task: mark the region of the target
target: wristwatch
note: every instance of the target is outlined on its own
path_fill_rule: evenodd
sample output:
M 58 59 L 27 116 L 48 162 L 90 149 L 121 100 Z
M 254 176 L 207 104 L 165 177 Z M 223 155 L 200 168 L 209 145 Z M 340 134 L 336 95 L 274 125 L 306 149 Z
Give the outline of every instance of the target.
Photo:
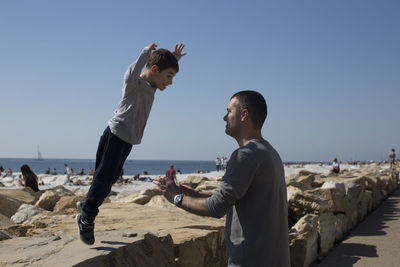
M 185 194 L 177 194 L 179 195 L 175 195 L 174 198 L 174 205 L 179 206 L 180 206 L 180 205 L 182 202 L 184 195 Z

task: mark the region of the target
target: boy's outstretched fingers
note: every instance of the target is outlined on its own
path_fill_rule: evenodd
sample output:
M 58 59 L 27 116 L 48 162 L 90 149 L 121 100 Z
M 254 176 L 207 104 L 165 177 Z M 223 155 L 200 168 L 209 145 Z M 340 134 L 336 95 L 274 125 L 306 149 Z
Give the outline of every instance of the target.
M 175 47 L 174 54 L 180 57 L 184 56 L 188 53 L 183 53 L 182 55 L 183 48 L 184 50 L 184 45 L 182 44 L 176 44 Z
M 155 43 L 151 43 L 148 47 L 151 49 L 149 50 L 155 50 L 157 46 Z

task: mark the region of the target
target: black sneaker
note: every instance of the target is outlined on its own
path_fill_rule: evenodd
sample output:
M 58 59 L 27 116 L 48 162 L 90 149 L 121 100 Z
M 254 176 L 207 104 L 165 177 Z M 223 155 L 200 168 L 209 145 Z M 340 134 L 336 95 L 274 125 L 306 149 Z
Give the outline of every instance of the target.
M 82 221 L 81 214 L 78 214 L 76 217 L 76 223 L 77 221 L 79 235 L 82 242 L 88 245 L 90 245 L 94 244 L 95 240 L 94 235 L 94 223 L 87 223 Z

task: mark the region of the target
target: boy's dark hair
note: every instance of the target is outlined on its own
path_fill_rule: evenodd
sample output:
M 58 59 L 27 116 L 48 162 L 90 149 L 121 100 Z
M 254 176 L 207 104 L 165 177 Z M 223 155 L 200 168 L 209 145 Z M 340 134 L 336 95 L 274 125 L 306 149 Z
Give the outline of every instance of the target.
M 158 49 L 151 54 L 147 63 L 146 68 L 151 68 L 154 64 L 158 67 L 160 72 L 166 69 L 171 68 L 175 69 L 177 73 L 179 70 L 179 65 L 177 60 L 175 57 L 169 50 L 165 49 Z
M 238 107 L 239 111 L 244 110 L 242 109 L 247 109 L 251 119 L 257 129 L 261 129 L 265 120 L 267 116 L 267 105 L 265 100 L 263 96 L 258 92 L 249 90 L 244 90 L 246 91 L 241 91 L 233 95 L 230 99 L 236 98 L 238 102 Z

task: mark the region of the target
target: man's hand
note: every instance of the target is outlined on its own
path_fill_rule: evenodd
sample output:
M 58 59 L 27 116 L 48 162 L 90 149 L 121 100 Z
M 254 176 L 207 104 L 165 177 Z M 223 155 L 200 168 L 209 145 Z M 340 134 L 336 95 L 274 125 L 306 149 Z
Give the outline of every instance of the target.
M 176 44 L 175 47 L 175 49 L 173 53 L 171 54 L 173 54 L 178 58 L 180 58 L 186 55 L 188 53 L 182 53 L 183 49 L 184 49 L 184 45 L 182 44 Z
M 175 182 L 171 180 L 164 176 L 164 177 L 155 178 L 153 181 L 154 184 L 156 184 L 156 190 L 164 195 L 164 196 L 169 202 L 174 203 L 174 196 L 181 193 L 180 192 L 179 188 L 175 183 Z
M 157 45 L 155 43 L 151 43 L 151 44 L 147 46 L 150 50 L 156 50 Z

